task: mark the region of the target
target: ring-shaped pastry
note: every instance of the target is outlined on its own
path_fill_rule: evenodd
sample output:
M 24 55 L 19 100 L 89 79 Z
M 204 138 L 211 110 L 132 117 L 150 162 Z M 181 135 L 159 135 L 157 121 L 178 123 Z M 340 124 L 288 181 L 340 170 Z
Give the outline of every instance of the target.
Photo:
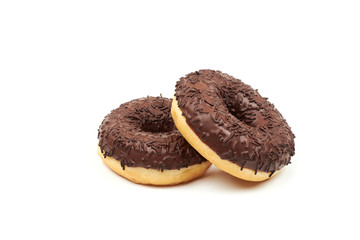
M 278 173 L 280 169 L 290 163 L 291 156 L 295 154 L 294 141 L 295 136 L 286 121 L 275 107 L 269 101 L 248 85 L 233 77 L 220 71 L 206 70 L 201 70 L 189 74 L 177 81 L 175 93 L 172 105 L 172 115 L 175 123 L 180 132 L 191 145 L 208 160 L 221 169 L 239 178 L 250 181 L 263 181 Z
M 171 105 L 171 99 L 160 97 L 148 97 L 131 101 L 123 104 L 106 116 L 99 128 L 98 134 L 99 144 L 98 153 L 106 165 L 116 173 L 136 183 L 156 185 L 172 185 L 192 180 L 204 174 L 205 171 L 211 164 L 192 148 L 188 143 L 181 135 L 175 126 L 170 113 Z

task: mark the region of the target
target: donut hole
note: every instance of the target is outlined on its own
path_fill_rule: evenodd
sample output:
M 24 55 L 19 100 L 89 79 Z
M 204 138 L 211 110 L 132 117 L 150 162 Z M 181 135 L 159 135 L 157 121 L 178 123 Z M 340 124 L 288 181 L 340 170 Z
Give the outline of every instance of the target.
M 225 107 L 229 113 L 230 114 L 237 119 L 246 125 L 254 127 L 255 125 L 254 123 L 257 117 L 257 113 L 253 109 L 257 107 L 257 105 L 249 102 L 248 98 L 244 97 L 244 95 L 240 93 L 238 94 L 230 94 L 230 95 L 223 92 L 221 95 L 222 100 Z
M 159 97 L 146 97 L 148 98 L 139 99 L 133 107 L 134 109 L 126 113 L 127 122 L 138 132 L 155 133 L 165 133 L 174 131 L 176 128 L 173 120 L 170 113 L 171 107 L 169 103 L 170 99 Z
M 142 131 L 146 132 L 155 133 L 159 133 L 170 132 L 174 130 L 175 129 L 175 125 L 172 119 L 167 119 L 163 120 L 159 120 L 157 121 L 151 120 L 145 120 L 141 123 L 140 128 Z
M 243 123 L 247 124 L 247 125 L 251 126 L 254 121 L 255 121 L 256 117 L 256 115 L 247 114 L 247 111 L 236 110 L 236 104 L 226 105 L 229 113 Z

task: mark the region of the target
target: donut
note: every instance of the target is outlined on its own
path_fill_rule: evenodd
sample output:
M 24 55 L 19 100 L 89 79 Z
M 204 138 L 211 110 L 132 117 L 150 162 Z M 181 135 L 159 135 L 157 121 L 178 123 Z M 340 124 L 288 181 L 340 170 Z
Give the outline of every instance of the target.
M 236 177 L 250 181 L 263 181 L 277 174 L 282 168 L 290 163 L 291 156 L 295 153 L 294 135 L 286 121 L 278 110 L 267 99 L 262 97 L 258 92 L 240 80 L 219 71 L 209 70 L 201 70 L 189 74 L 181 78 L 176 84 L 175 94 L 173 99 L 171 113 L 176 126 L 185 139 L 203 156 L 220 169 Z
M 184 139 L 176 128 L 170 113 L 172 100 L 167 98 L 159 97 L 148 97 L 134 100 L 123 104 L 105 117 L 98 130 L 98 154 L 109 168 L 118 174 L 131 181 L 139 184 L 160 185 L 172 185 L 192 180 L 201 176 L 211 164 L 191 147 L 188 142 Z

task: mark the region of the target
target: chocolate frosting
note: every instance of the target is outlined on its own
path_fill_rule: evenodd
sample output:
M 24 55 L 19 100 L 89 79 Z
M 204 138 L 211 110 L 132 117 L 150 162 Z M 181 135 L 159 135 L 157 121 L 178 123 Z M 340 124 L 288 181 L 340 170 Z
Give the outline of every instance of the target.
M 223 159 L 228 160 L 240 166 L 240 169 L 247 168 L 257 171 L 269 172 L 270 176 L 277 170 L 290 163 L 290 158 L 295 154 L 294 143 L 295 137 L 287 123 L 278 110 L 268 101 L 259 94 L 257 90 L 253 90 L 249 85 L 245 84 L 240 80 L 219 71 L 207 70 L 201 70 L 189 74 L 185 77 L 183 77 L 177 82 L 175 96 L 178 102 L 178 106 L 182 111 L 187 123 L 190 127 L 201 140 L 212 149 Z
M 99 146 L 104 156 L 109 156 L 119 161 L 124 170 L 125 166 L 132 167 L 141 167 L 155 169 L 163 171 L 165 169 L 178 169 L 201 163 L 207 161 L 202 156 L 187 143 L 176 128 L 170 113 L 171 107 L 171 99 L 159 97 L 148 97 L 131 101 L 123 104 L 106 116 L 99 128 L 98 132 Z

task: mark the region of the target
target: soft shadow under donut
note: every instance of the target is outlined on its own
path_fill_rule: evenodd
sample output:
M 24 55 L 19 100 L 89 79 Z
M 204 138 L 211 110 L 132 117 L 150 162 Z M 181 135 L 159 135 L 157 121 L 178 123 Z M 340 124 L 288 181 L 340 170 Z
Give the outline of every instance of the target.
M 201 178 L 202 180 L 206 179 L 206 181 L 211 181 L 215 183 L 217 182 L 224 188 L 225 185 L 230 188 L 237 189 L 251 189 L 264 187 L 268 181 L 260 182 L 252 182 L 240 179 L 233 176 L 221 170 L 214 166 L 213 166 L 208 169 L 208 171 Z

